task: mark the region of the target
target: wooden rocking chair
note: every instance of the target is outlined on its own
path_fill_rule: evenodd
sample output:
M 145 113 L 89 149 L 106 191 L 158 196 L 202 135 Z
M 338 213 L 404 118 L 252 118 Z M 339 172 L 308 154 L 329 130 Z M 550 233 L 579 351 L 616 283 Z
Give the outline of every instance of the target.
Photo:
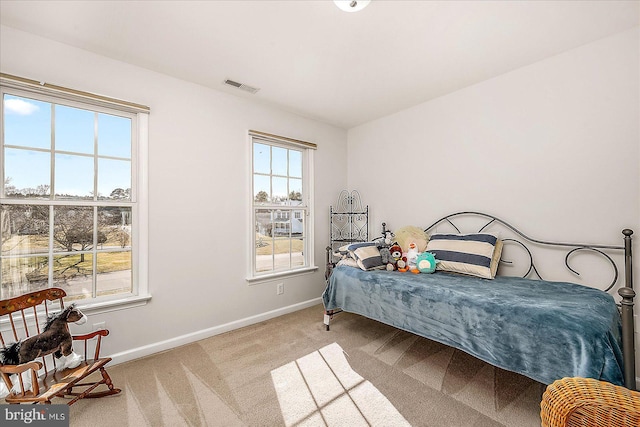
M 120 389 L 115 388 L 104 366 L 112 359 L 99 357 L 101 339 L 109 334 L 109 330 L 99 330 L 88 334 L 72 337 L 74 341 L 83 341 L 83 352 L 73 346 L 75 351 L 83 355 L 83 360 L 78 367 L 60 370 L 56 370 L 56 359 L 50 355 L 37 360 L 17 365 L 0 365 L 0 375 L 10 393 L 5 399 L 7 403 L 40 403 L 51 404 L 52 399 L 58 397 L 73 397 L 66 404 L 71 405 L 80 399 L 99 397 L 120 393 Z M 49 314 L 49 306 L 58 301 L 60 310 L 64 308 L 63 298 L 67 295 L 61 288 L 49 288 L 39 291 L 33 292 L 17 297 L 0 301 L 0 344 L 4 347 L 15 341 L 40 333 Z M 99 380 L 90 381 L 86 378 L 97 371 L 102 375 Z M 31 379 L 31 387 L 23 378 L 24 371 Z M 88 360 L 88 350 L 95 344 L 95 351 Z M 105 385 L 107 390 L 93 392 L 99 385 Z M 51 365 L 51 370 L 47 366 L 47 360 Z M 74 388 L 85 388 L 77 392 Z

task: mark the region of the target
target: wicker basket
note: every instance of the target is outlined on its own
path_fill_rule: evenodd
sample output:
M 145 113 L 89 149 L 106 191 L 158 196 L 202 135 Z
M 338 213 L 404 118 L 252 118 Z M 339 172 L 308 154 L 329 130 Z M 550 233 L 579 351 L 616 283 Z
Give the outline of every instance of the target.
M 564 378 L 549 385 L 543 395 L 541 405 L 542 427 L 578 426 L 583 427 L 640 427 L 640 393 L 626 388 L 598 380 L 586 378 Z

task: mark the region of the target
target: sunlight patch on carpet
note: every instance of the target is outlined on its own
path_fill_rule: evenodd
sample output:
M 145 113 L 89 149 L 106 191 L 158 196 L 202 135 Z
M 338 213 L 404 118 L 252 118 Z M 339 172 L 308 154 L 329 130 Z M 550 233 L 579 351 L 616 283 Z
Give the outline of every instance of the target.
M 410 425 L 385 396 L 368 381 L 351 369 L 342 349 L 337 343 L 333 343 L 305 356 L 271 371 L 272 381 L 277 394 L 280 407 L 286 426 L 324 425 L 329 427 L 338 425 L 361 426 L 406 426 Z

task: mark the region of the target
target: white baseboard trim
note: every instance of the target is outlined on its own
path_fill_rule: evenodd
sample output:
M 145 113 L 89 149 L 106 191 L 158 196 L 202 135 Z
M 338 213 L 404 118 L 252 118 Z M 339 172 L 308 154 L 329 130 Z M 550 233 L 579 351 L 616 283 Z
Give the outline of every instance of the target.
M 147 356 L 183 345 L 188 344 L 220 334 L 293 312 L 313 306 L 321 303 L 321 297 L 313 299 L 249 317 L 187 334 L 155 343 L 117 353 L 110 356 L 112 359 L 111 365 L 115 365 Z M 320 314 L 317 321 L 322 322 L 322 317 Z

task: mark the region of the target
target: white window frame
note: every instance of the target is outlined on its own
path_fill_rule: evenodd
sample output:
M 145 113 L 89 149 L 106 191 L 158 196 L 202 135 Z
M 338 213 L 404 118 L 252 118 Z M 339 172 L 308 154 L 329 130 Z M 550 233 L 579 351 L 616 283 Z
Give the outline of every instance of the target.
M 314 176 L 313 161 L 315 148 L 315 144 L 307 143 L 288 138 L 256 131 L 249 131 L 248 144 L 249 159 L 248 164 L 248 202 L 249 206 L 248 225 L 248 255 L 246 279 L 250 284 L 277 278 L 315 272 L 319 268 L 315 265 L 314 248 L 314 209 L 313 205 L 314 195 Z M 256 236 L 255 229 L 256 219 L 255 214 L 257 209 L 277 209 L 284 211 L 306 211 L 305 228 L 304 232 L 305 238 L 304 251 L 305 265 L 282 270 L 263 272 L 256 272 Z M 302 206 L 284 206 L 271 204 L 261 205 L 254 205 L 254 179 L 253 146 L 254 142 L 287 149 L 294 149 L 302 152 Z M 288 218 L 294 217 L 288 212 Z
M 59 105 L 63 105 L 108 114 L 118 113 L 132 118 L 131 191 L 131 201 L 119 204 L 131 207 L 132 215 L 131 255 L 132 259 L 132 292 L 108 296 L 103 296 L 78 300 L 78 306 L 87 313 L 96 314 L 144 305 L 151 299 L 148 280 L 148 139 L 149 111 L 147 106 L 145 111 L 140 106 L 122 101 L 122 105 L 115 103 L 113 99 L 97 96 L 93 98 L 87 93 L 58 87 L 54 90 L 42 84 L 35 87 L 26 79 L 15 78 L 15 80 L 2 75 L 0 81 L 0 120 L 4 120 L 4 94 L 30 98 Z M 5 204 L 37 204 L 54 206 L 59 205 L 84 205 L 82 200 L 28 199 L 9 199 L 4 197 L 4 183 L 0 188 L 0 203 Z M 4 121 L 0 129 L 0 149 L 4 154 Z M 90 206 L 108 206 L 114 203 L 91 201 Z M 0 164 L 0 176 L 4 177 L 4 160 Z

